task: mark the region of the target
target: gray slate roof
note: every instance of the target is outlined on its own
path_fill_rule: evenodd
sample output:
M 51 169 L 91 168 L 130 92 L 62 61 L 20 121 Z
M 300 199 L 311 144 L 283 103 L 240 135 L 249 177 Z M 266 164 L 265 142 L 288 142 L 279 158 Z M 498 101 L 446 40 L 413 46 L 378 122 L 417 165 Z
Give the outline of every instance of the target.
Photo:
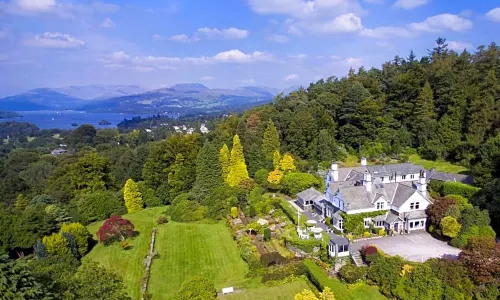
M 399 175 L 414 174 L 418 173 L 425 168 L 419 165 L 415 165 L 411 163 L 401 163 L 399 164 L 376 165 L 371 166 L 367 166 L 368 171 L 374 176 L 390 176 L 395 174 Z
M 399 215 L 391 210 L 387 215 L 386 219 L 385 221 L 390 224 L 394 223 L 396 221 L 403 221 L 399 216 Z
M 363 174 L 367 173 L 367 167 L 350 167 L 346 168 L 340 168 L 338 169 L 339 175 L 339 180 L 340 182 L 345 181 L 358 181 L 363 180 Z
M 332 236 L 329 242 L 330 245 L 349 245 L 349 240 L 346 238 L 342 236 Z
M 308 189 L 298 193 L 297 196 L 299 198 L 303 200 L 304 201 L 312 201 L 319 197 L 324 197 L 324 194 L 311 187 L 311 188 Z
M 473 183 L 473 177 L 469 175 L 455 174 L 442 172 L 431 170 L 426 172 L 426 176 L 429 180 L 450 181 L 454 181 L 472 185 Z
M 426 213 L 422 210 L 418 210 L 420 211 L 413 211 L 408 213 L 407 218 L 410 220 L 418 219 L 427 218 L 427 217 Z
M 392 205 L 393 205 L 399 208 L 399 207 L 405 203 L 407 199 L 411 196 L 417 191 L 415 188 L 405 185 L 401 184 L 397 184 L 397 188 L 394 197 L 392 201 Z

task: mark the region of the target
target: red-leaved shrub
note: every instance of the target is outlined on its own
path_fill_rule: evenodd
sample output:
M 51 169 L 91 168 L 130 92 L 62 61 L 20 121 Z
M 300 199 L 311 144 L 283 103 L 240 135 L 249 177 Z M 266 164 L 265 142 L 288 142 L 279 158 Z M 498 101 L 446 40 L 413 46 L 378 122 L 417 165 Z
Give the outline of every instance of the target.
M 125 238 L 133 236 L 134 232 L 134 225 L 128 220 L 124 219 L 118 215 L 115 215 L 106 220 L 105 220 L 104 224 L 100 227 L 97 233 L 100 242 L 106 245 L 118 240 L 122 241 L 126 239 Z

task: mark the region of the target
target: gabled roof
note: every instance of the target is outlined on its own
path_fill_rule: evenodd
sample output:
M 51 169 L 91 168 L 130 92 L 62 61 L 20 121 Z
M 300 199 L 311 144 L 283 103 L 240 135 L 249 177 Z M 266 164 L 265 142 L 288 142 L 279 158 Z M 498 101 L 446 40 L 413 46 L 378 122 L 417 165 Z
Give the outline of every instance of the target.
M 346 168 L 339 168 L 338 170 L 339 176 L 339 180 L 340 182 L 345 181 L 358 181 L 363 180 L 363 174 L 367 173 L 367 167 L 350 167 Z
M 397 184 L 397 188 L 394 195 L 392 202 L 392 206 L 393 205 L 399 208 L 401 206 L 417 191 L 415 188 L 405 185 L 401 184 Z
M 400 215 L 396 213 L 391 210 L 387 215 L 386 219 L 385 221 L 389 224 L 391 224 L 395 222 L 396 221 L 404 221 L 398 216 Z
M 311 187 L 311 188 L 308 189 L 298 193 L 297 196 L 299 198 L 303 200 L 304 201 L 313 201 L 319 197 L 324 197 L 324 194 Z
M 411 163 L 401 163 L 399 164 L 376 165 L 368 166 L 366 167 L 370 173 L 374 176 L 386 176 L 397 175 L 416 174 L 420 172 L 420 171 L 424 169 L 421 165 L 415 165 Z

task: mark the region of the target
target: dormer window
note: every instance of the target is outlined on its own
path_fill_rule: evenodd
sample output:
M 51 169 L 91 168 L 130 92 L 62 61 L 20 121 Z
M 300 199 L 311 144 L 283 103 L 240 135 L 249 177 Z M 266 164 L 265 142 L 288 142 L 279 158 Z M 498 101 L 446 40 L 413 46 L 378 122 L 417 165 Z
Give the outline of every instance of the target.
M 381 210 L 384 209 L 384 202 L 377 202 L 376 204 L 377 210 Z

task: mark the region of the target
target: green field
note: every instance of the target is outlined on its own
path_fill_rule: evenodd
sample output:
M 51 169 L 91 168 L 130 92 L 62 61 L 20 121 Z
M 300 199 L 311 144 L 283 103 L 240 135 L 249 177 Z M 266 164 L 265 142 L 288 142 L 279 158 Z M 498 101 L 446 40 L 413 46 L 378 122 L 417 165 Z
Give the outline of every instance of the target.
M 131 221 L 135 226 L 135 230 L 139 232 L 138 236 L 131 240 L 133 247 L 129 250 L 122 250 L 117 242 L 106 247 L 101 244 L 96 245 L 92 250 L 85 258 L 97 261 L 110 270 L 114 271 L 122 276 L 130 296 L 134 299 L 140 299 L 140 288 L 141 280 L 144 274 L 144 259 L 148 252 L 150 238 L 152 229 L 159 215 L 166 210 L 166 207 L 157 207 L 148 209 L 132 214 L 122 216 Z M 89 231 L 94 235 L 102 224 L 104 222 L 97 222 L 88 226 Z
M 423 159 L 417 154 L 413 154 L 409 156 L 409 161 L 413 163 L 418 165 L 422 165 L 426 170 L 431 170 L 429 169 L 435 168 L 437 171 L 451 173 L 465 173 L 469 170 L 468 169 L 462 166 L 456 165 L 446 161 L 434 161 Z
M 183 281 L 197 275 L 204 276 L 213 280 L 218 290 L 228 286 L 240 286 L 246 281 L 244 277 L 248 270 L 246 263 L 241 259 L 236 244 L 233 240 L 228 229 L 223 223 L 205 224 L 191 223 L 187 224 L 171 222 L 165 225 L 158 226 L 155 249 L 161 256 L 153 261 L 148 292 L 152 294 L 154 299 L 170 299 L 175 295 Z M 106 267 L 122 275 L 129 294 L 133 299 L 139 299 L 141 280 L 144 274 L 144 259 L 148 252 L 151 231 L 159 215 L 165 211 L 166 207 L 158 207 L 123 216 L 132 221 L 140 235 L 131 240 L 133 248 L 129 250 L 122 250 L 117 243 L 108 246 L 98 245 L 87 255 L 86 259 L 97 261 Z M 103 222 L 100 222 L 87 226 L 94 235 Z
M 248 271 L 246 263 L 241 259 L 237 248 L 228 229 L 223 223 L 211 224 L 176 223 L 172 222 L 160 228 L 157 235 L 156 251 L 160 254 L 160 258 L 152 262 L 151 275 L 149 293 L 153 294 L 153 299 L 169 299 L 174 296 L 181 285 L 185 280 L 195 276 L 200 275 L 214 281 L 217 290 L 230 286 L 239 287 L 246 281 L 244 277 Z
M 263 300 L 292 300 L 296 294 L 301 292 L 305 289 L 310 289 L 307 284 L 303 281 L 296 281 L 277 286 L 269 287 L 263 287 L 252 289 L 245 290 L 244 292 L 237 292 L 233 294 L 223 296 L 219 296 L 219 299 L 230 300 L 256 300 L 254 299 Z

